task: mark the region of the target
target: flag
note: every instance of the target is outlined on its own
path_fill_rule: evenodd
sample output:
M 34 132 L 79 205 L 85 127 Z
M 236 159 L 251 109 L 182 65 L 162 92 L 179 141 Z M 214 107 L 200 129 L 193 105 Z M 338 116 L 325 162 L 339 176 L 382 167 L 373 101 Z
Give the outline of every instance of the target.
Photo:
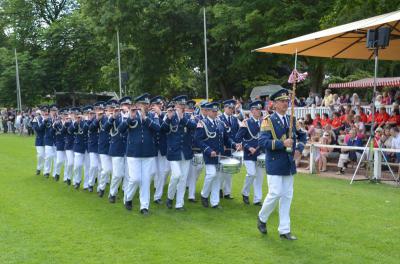
M 289 77 L 288 82 L 289 83 L 294 83 L 296 79 L 297 84 L 298 83 L 305 80 L 308 76 L 308 73 L 307 72 L 303 73 L 299 73 L 296 69 L 294 70 L 293 70 Z

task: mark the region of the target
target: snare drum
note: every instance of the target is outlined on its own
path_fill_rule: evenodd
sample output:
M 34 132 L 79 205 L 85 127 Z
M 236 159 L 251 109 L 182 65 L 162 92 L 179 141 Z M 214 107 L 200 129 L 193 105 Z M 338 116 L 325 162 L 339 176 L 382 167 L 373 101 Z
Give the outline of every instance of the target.
M 265 168 L 265 159 L 266 155 L 265 153 L 261 153 L 261 154 L 257 156 L 256 166 L 261 168 Z
M 244 152 L 242 151 L 236 151 L 232 153 L 232 157 L 240 161 L 240 165 L 244 164 L 243 163 Z
M 204 164 L 203 155 L 202 153 L 195 153 L 192 160 L 192 164 L 196 166 L 201 165 L 203 165 Z
M 240 161 L 234 158 L 224 158 L 220 157 L 222 158 L 219 161 L 219 171 L 230 174 L 234 174 L 239 172 L 240 170 L 241 165 Z

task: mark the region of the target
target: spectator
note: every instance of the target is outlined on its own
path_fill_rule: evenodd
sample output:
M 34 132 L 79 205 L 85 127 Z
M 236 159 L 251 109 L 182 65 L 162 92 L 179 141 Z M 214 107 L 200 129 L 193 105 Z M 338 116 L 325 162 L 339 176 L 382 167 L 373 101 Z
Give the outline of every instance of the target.
M 315 94 L 315 105 L 317 106 L 321 106 L 322 102 L 322 98 L 317 94 L 316 96 Z
M 394 109 L 396 110 L 393 110 L 392 114 L 386 122 L 386 125 L 393 126 L 400 126 L 400 118 L 399 109 Z
M 21 135 L 22 133 L 22 113 L 19 111 L 17 111 L 17 115 L 15 119 L 15 123 L 14 126 L 17 133 Z
M 328 107 L 333 104 L 334 104 L 334 99 L 330 89 L 326 89 L 325 91 L 325 95 L 322 101 L 322 106 Z
M 383 131 L 382 127 L 378 127 L 375 131 L 374 142 L 374 148 L 378 148 L 381 144 L 381 139 L 383 132 Z
M 313 106 L 311 105 L 315 104 L 315 100 L 313 95 L 312 92 L 310 92 L 308 97 L 307 98 L 305 104 L 306 102 L 306 106 Z
M 355 121 L 354 124 L 357 128 L 360 133 L 365 133 L 365 125 L 360 115 L 356 115 L 355 117 Z
M 344 174 L 346 166 L 349 161 L 358 161 L 361 157 L 361 151 L 357 150 L 350 150 L 342 149 L 342 152 L 339 157 L 338 166 L 339 170 L 336 174 Z M 358 138 L 356 136 L 356 132 L 353 128 L 349 133 L 349 138 L 347 142 L 347 146 L 353 146 L 362 147 L 362 141 Z
M 340 114 L 339 112 L 335 112 L 333 115 L 334 118 L 333 119 L 331 123 L 332 124 L 332 128 L 337 131 L 342 125 L 342 120 L 341 122 Z
M 313 120 L 310 113 L 307 113 L 306 116 L 304 123 L 306 127 L 307 131 L 312 124 L 313 124 Z
M 390 127 L 385 127 L 383 131 L 383 133 L 381 139 L 381 147 L 386 148 L 390 148 L 391 146 L 392 140 L 393 138 L 390 132 Z
M 382 100 L 383 101 L 381 101 L 383 105 L 389 105 L 393 103 L 391 102 L 392 100 L 389 94 L 390 93 L 384 92 L 383 91 Z
M 391 134 L 393 138 L 392 137 L 391 148 L 393 149 L 400 150 L 400 136 L 399 129 L 398 127 L 394 127 L 392 128 L 391 129 Z M 400 152 L 397 152 L 396 155 L 396 161 L 399 165 L 400 161 Z M 399 168 L 399 173 L 400 171 L 400 166 Z
M 319 154 L 318 163 L 318 167 L 320 172 L 325 172 L 326 170 L 327 162 L 327 158 L 330 152 L 334 149 L 325 147 L 320 147 Z M 324 132 L 323 136 L 320 139 L 320 143 L 325 145 L 329 145 L 329 133 L 325 132 Z
M 331 122 L 331 119 L 330 121 L 328 113 L 323 113 L 321 121 L 320 120 L 322 128 L 323 128 L 327 127 L 325 126 L 329 124 L 330 126 Z
M 386 108 L 383 106 L 382 106 L 379 111 L 377 115 L 376 113 L 375 120 L 375 126 L 382 126 L 388 121 L 390 116 L 389 115 L 386 111 Z
M 382 101 L 382 95 L 377 95 L 374 103 L 375 105 L 375 109 L 377 109 L 381 108 L 382 104 L 383 106 Z
M 360 105 L 360 99 L 357 93 L 353 93 L 351 100 L 350 98 L 351 105 Z
M 315 119 L 314 119 L 312 124 L 315 128 L 316 126 L 318 125 L 316 124 L 321 122 L 321 118 L 319 113 L 316 113 L 315 115 Z

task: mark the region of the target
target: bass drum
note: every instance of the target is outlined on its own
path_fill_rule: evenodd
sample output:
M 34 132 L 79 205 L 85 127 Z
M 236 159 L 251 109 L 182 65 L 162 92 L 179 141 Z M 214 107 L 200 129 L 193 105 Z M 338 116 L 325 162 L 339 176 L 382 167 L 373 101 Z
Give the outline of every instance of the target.
M 265 168 L 266 167 L 265 163 L 265 159 L 266 155 L 265 153 L 261 153 L 261 154 L 257 156 L 257 158 L 256 165 L 261 168 Z

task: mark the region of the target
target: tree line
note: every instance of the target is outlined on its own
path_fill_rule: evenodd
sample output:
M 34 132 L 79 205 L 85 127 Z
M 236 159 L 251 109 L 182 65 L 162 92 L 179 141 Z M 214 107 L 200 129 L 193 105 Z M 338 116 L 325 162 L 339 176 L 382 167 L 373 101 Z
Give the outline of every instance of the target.
M 128 95 L 136 95 L 144 91 L 169 97 L 182 93 L 199 98 L 205 98 L 205 75 L 203 29 L 203 7 L 206 11 L 207 30 L 209 90 L 211 98 L 228 98 L 232 96 L 247 98 L 254 86 L 270 83 L 288 86 L 287 79 L 293 67 L 294 58 L 286 55 L 251 53 L 253 49 L 326 28 L 396 10 L 400 8 L 400 0 L 385 1 L 303 0 L 248 0 L 170 0 L 166 1 L 154 0 L 1 0 L 0 5 L 0 106 L 16 106 L 15 49 L 18 56 L 22 101 L 25 106 L 30 106 L 51 100 L 55 92 L 84 92 L 119 91 L 116 32 L 120 33 L 121 65 L 124 76 L 124 89 Z M 304 57 L 299 57 L 300 70 L 309 72 L 309 79 L 302 83 L 298 90 L 304 96 L 310 91 L 321 92 L 329 81 L 341 81 L 373 76 L 373 61 L 334 60 Z M 400 64 L 396 62 L 385 62 L 380 64 L 380 76 L 394 76 L 399 74 Z

